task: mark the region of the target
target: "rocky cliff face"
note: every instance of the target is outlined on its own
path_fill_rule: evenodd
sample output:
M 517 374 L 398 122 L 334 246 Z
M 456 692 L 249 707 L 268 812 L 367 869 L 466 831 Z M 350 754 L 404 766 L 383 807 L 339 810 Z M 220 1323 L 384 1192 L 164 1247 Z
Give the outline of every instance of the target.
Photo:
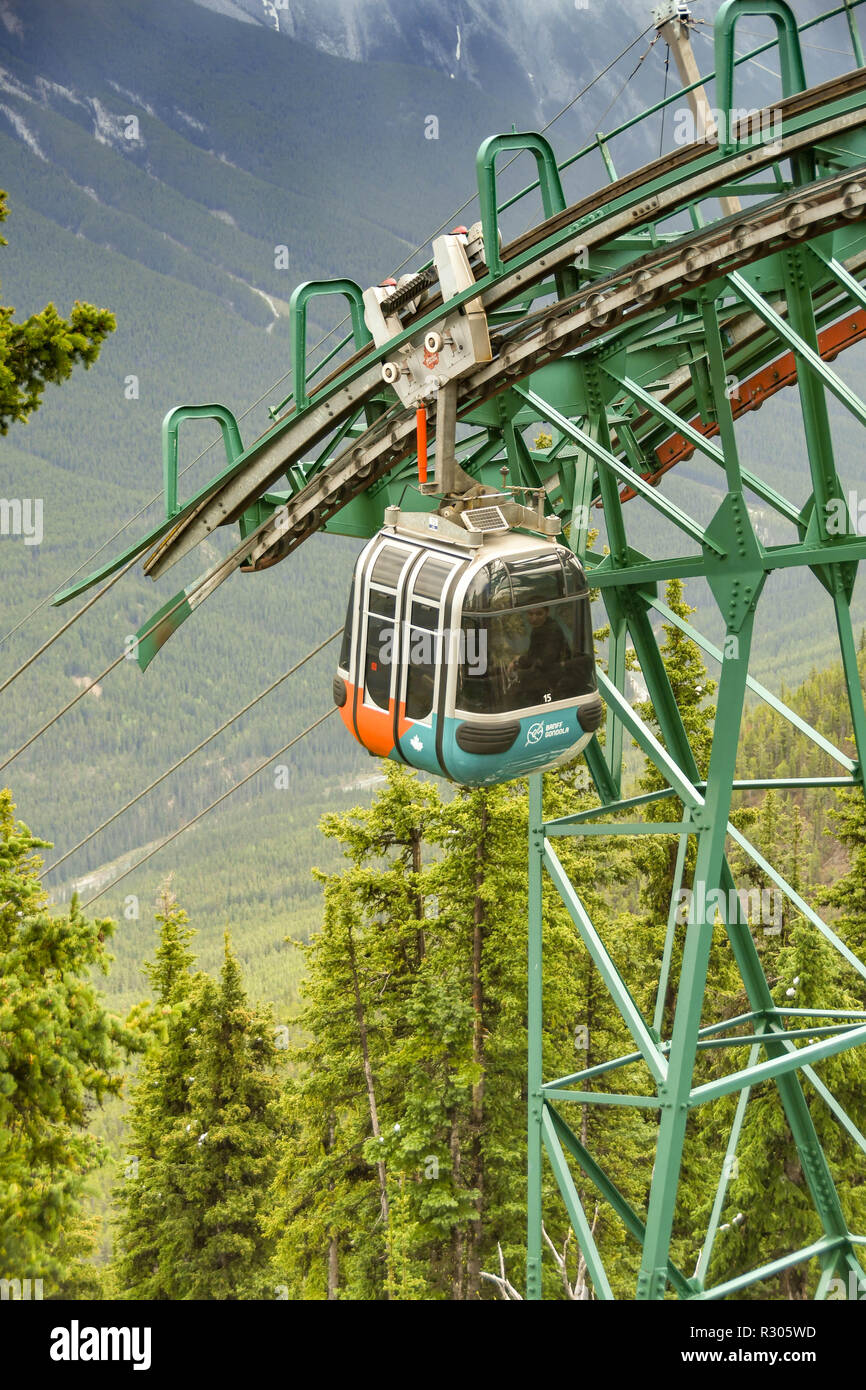
M 651 23 L 650 0 L 533 0 L 369 0 L 196 0 L 200 4 L 245 23 L 256 24 L 329 53 L 356 61 L 386 60 L 427 67 L 472 82 L 490 92 L 512 91 L 523 102 L 530 99 L 538 115 L 545 118 L 575 94 L 575 81 L 586 81 L 616 52 Z

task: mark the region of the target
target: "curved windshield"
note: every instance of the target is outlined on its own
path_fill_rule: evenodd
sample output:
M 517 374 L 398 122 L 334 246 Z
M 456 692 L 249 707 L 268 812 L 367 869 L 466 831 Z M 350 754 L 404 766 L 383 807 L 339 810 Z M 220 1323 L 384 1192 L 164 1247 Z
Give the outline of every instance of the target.
M 463 603 L 461 657 L 456 706 L 469 714 L 506 713 L 586 695 L 596 688 L 590 609 L 585 574 L 573 554 L 560 548 L 555 548 L 527 559 L 492 561 L 475 577 Z

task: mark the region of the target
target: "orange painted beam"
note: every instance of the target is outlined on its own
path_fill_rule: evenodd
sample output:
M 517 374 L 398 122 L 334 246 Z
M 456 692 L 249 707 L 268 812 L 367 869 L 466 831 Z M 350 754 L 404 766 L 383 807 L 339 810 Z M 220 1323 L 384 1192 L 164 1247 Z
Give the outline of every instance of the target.
M 737 394 L 731 398 L 732 412 L 735 419 L 762 406 L 764 402 L 779 391 L 796 383 L 797 377 L 796 361 L 792 352 L 787 352 L 739 385 Z M 833 361 L 839 353 L 866 338 L 866 311 L 861 311 L 840 320 L 823 330 L 818 337 L 820 355 L 824 361 Z M 664 474 L 679 463 L 692 457 L 696 446 L 676 432 L 655 450 L 660 467 L 641 476 L 655 486 Z M 716 422 L 704 423 L 699 415 L 690 422 L 693 429 L 709 439 L 717 435 L 720 430 Z M 630 500 L 637 495 L 631 488 L 625 488 L 620 495 L 623 502 Z

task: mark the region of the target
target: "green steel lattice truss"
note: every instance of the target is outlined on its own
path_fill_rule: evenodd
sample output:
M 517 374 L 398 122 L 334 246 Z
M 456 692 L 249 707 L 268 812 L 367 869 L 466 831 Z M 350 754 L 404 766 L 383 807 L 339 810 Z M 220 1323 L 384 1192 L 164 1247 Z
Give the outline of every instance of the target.
M 612 554 L 595 567 L 612 628 L 610 676 L 602 681 L 610 713 L 606 757 L 594 749 L 589 760 L 605 813 L 636 805 L 619 799 L 620 733 L 627 729 L 676 793 L 684 810 L 679 824 L 618 823 L 616 833 L 679 832 L 679 849 L 654 1020 L 645 1021 L 555 854 L 555 837 L 600 829 L 592 812 L 544 824 L 539 777 L 530 790 L 529 1298 L 541 1297 L 541 1164 L 546 1150 L 598 1297 L 614 1296 L 566 1158 L 567 1153 L 643 1248 L 636 1297 L 657 1300 L 670 1288 L 681 1298 L 725 1298 L 798 1262 L 818 1258 L 821 1273 L 816 1296 L 825 1297 L 833 1276 L 854 1274 L 853 1289 L 862 1288 L 863 1274 L 847 1224 L 804 1094 L 801 1077 L 809 1080 L 866 1153 L 866 1142 L 812 1069 L 821 1059 L 866 1042 L 866 1014 L 827 1015 L 826 1035 L 797 1048 L 789 1014 L 775 1005 L 745 915 L 726 927 L 751 1011 L 721 1024 L 701 1024 L 716 907 L 695 901 L 685 930 L 671 1037 L 663 1041 L 660 1028 L 687 842 L 696 837 L 694 882 L 729 892 L 734 883 L 724 852 L 729 835 L 756 860 L 862 976 L 865 968 L 729 822 L 739 737 L 756 609 L 768 571 L 776 566 L 757 536 L 744 496 L 750 486 L 739 461 L 725 345 L 731 315 L 749 307 L 775 337 L 771 355 L 793 351 L 811 479 L 810 500 L 796 512 L 785 499 L 762 496 L 798 527 L 798 564 L 807 564 L 832 597 L 858 760 L 832 750 L 845 773 L 836 784 L 862 785 L 866 724 L 849 608 L 860 550 L 835 547 L 839 529 L 827 530 L 834 500 L 848 496 L 835 469 L 825 391 L 831 390 L 862 424 L 863 405 L 821 360 L 818 337 L 824 273 L 831 271 L 832 317 L 866 302 L 859 280 L 846 268 L 855 244 L 837 232 L 829 242 L 789 246 L 775 259 L 705 287 L 678 321 L 691 330 L 690 365 L 700 417 L 716 424 L 720 447 L 710 455 L 725 474 L 726 497 L 701 538 L 701 566 L 725 623 L 718 704 L 707 783 L 702 784 L 649 624 L 649 609 L 666 610 L 656 599 L 655 581 L 677 571 L 675 562 L 651 567 L 629 547 L 611 452 L 612 401 L 626 417 L 642 406 L 658 422 L 659 406 L 639 383 L 652 375 L 631 355 L 627 370 L 621 343 L 609 343 L 585 362 L 586 380 L 595 388 L 582 431 L 554 416 L 556 427 L 595 460 Z M 561 1105 L 599 1103 L 590 1080 L 622 1066 L 623 1058 L 545 1084 L 542 1072 L 542 886 L 545 871 L 567 908 L 631 1035 L 653 1083 L 648 1097 L 620 1096 L 619 1104 L 657 1107 L 659 1118 L 655 1164 L 645 1221 L 632 1211 L 560 1113 Z M 709 1289 L 705 1283 L 749 1095 L 754 1085 L 770 1080 L 777 1089 L 823 1234 L 815 1244 Z M 672 1265 L 669 1254 L 687 1123 L 691 1108 L 736 1091 L 739 1098 L 709 1226 L 694 1276 L 688 1277 Z M 709 1084 L 695 1085 L 694 1074 L 701 1041 L 727 1033 L 732 1042 L 744 1025 L 753 1040 L 747 1066 Z M 664 748 L 637 718 L 622 694 L 625 634 L 630 634 L 664 738 Z M 737 12 L 779 11 L 779 5 L 724 5 L 715 30 L 720 73 Z M 803 186 L 825 173 L 826 151 L 814 146 L 809 156 L 792 162 L 790 178 Z M 621 450 L 640 471 L 640 446 L 621 432 Z M 660 333 L 664 349 L 672 345 L 669 319 Z M 684 435 L 682 418 L 664 421 Z M 665 366 L 658 360 L 655 380 L 665 380 Z
M 757 692 L 838 763 L 840 776 L 799 781 L 798 787 L 863 786 L 866 720 L 849 607 L 865 543 L 843 503 L 866 474 L 839 479 L 830 439 L 827 392 L 866 427 L 866 406 L 825 360 L 857 337 L 866 304 L 866 75 L 852 0 L 829 13 L 848 18 L 856 69 L 818 89 L 807 89 L 795 20 L 788 6 L 771 0 L 730 0 L 716 16 L 717 102 L 727 113 L 734 101 L 733 25 L 742 14 L 767 14 L 776 21 L 783 80 L 782 125 L 755 118 L 617 180 L 609 142 L 634 120 L 558 165 L 547 140 L 532 134 L 493 137 L 478 152 L 479 197 L 487 260 L 472 288 L 447 301 L 448 312 L 480 293 L 490 326 L 494 357 L 458 381 L 459 462 L 476 479 L 497 488 L 503 460 L 513 484 L 542 488 L 601 594 L 610 625 L 608 673 L 600 678 L 609 713 L 603 746 L 594 740 L 586 753 L 600 808 L 545 825 L 538 778 L 530 782 L 528 1298 L 541 1297 L 541 1166 L 547 1154 L 599 1299 L 613 1295 L 571 1172 L 576 1165 L 642 1248 L 639 1299 L 724 1297 L 802 1260 L 820 1261 L 819 1298 L 836 1276 L 862 1278 L 855 1247 L 866 1239 L 849 1232 L 802 1088 L 807 1081 L 866 1155 L 866 1140 L 815 1074 L 820 1059 L 866 1042 L 866 1012 L 833 1015 L 798 1048 L 795 1011 L 775 1006 L 747 920 L 726 927 L 751 1009 L 722 1023 L 702 1023 L 714 907 L 686 923 L 671 1037 L 660 1034 L 687 843 L 696 842 L 695 883 L 730 894 L 727 840 L 736 842 L 862 977 L 866 968 L 729 821 L 733 790 L 793 784 L 736 782 L 736 752 L 746 690 Z M 232 413 L 218 406 L 177 407 L 163 427 L 166 516 L 158 528 L 59 602 L 158 542 L 144 568 L 156 578 L 218 525 L 239 520 L 241 540 L 231 555 L 167 604 L 139 634 L 141 666 L 232 570 L 282 558 L 319 528 L 360 537 L 375 533 L 390 503 L 425 509 L 436 503 L 406 489 L 416 478 L 413 415 L 382 382 L 381 361 L 443 320 L 443 305 L 428 299 L 398 338 L 376 350 L 363 319 L 359 286 L 342 279 L 299 286 L 292 300 L 293 393 L 271 412 L 275 424 L 245 450 Z M 655 1018 L 645 1020 L 561 866 L 554 842 L 563 835 L 650 832 L 680 837 Z M 750 1089 L 767 1080 L 776 1086 L 824 1235 L 813 1246 L 719 1286 L 704 1286 Z M 856 758 L 834 747 L 748 674 L 755 615 L 768 572 L 805 565 L 832 598 Z M 546 1083 L 542 1069 L 542 897 L 544 876 L 561 897 L 634 1042 L 634 1054 Z M 696 1272 L 688 1277 L 672 1265 L 669 1254 L 687 1121 L 694 1106 L 737 1091 L 739 1099 L 709 1227 Z M 639 1104 L 658 1111 L 657 1155 L 645 1218 L 631 1209 L 559 1112 L 564 1105 Z M 798 506 L 740 464 L 735 425 L 738 399 L 773 392 L 786 378 L 799 395 L 808 459 L 807 502 Z M 650 625 L 653 611 L 679 624 L 722 667 L 707 782 L 701 779 Z M 625 734 L 652 760 L 683 808 L 678 822 L 603 824 L 594 817 L 637 807 L 648 798 L 621 799 L 621 761 Z M 228 467 L 187 503 L 178 502 L 178 425 L 195 414 L 220 423 Z M 698 453 L 726 495 L 706 527 L 646 480 L 667 457 Z M 672 577 L 705 577 L 725 624 L 723 651 L 666 609 L 657 586 Z M 353 332 L 309 374 L 305 365 L 306 309 L 313 296 L 334 293 L 349 299 Z M 684 535 L 684 552 L 650 560 L 628 542 L 629 492 Z M 719 1080 L 695 1086 L 695 1062 L 709 1038 L 741 1046 L 748 1027 L 749 1065 Z M 504 151 L 525 149 L 536 157 L 538 180 L 497 208 L 496 160 Z M 612 183 L 595 195 L 567 208 L 560 173 L 599 151 Z M 498 250 L 501 211 L 540 187 L 545 222 Z M 636 715 L 624 695 L 628 643 L 634 646 L 665 746 Z M 653 1082 L 643 1098 L 595 1092 L 592 1079 L 637 1060 Z M 791 526 L 793 541 L 765 546 L 756 533 L 748 495 Z M 602 508 L 609 554 L 587 549 L 593 503 Z M 553 434 L 549 450 L 529 448 L 523 434 L 540 423 Z M 720 219 L 718 197 L 742 199 L 742 213 Z M 314 380 L 324 364 L 337 359 L 330 378 Z

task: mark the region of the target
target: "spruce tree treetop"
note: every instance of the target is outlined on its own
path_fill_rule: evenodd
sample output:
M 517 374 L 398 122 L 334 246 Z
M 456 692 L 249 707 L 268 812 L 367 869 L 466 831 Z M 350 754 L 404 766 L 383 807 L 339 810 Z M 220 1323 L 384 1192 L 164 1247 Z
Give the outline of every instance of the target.
M 13 322 L 14 308 L 0 305 L 0 434 L 6 435 L 11 423 L 25 421 L 39 407 L 46 385 L 61 382 L 69 377 L 75 364 L 80 362 L 88 369 L 97 359 L 102 343 L 117 326 L 112 312 L 76 300 L 68 319 L 63 318 L 52 303 L 20 323 Z M 0 222 L 8 216 L 5 192 L 0 189 Z M 5 238 L 0 237 L 0 244 L 6 245 Z
M 165 894 L 157 919 L 161 939 L 149 975 L 157 990 L 149 1048 L 137 1080 L 130 1112 L 129 1171 L 116 1191 L 117 1231 L 112 1276 L 118 1296 L 129 1299 L 241 1299 L 273 1296 L 269 1242 L 262 1229 L 265 1201 L 274 1172 L 281 1119 L 273 1021 L 269 1011 L 250 1004 L 228 938 L 219 982 L 194 970 L 185 913 Z

